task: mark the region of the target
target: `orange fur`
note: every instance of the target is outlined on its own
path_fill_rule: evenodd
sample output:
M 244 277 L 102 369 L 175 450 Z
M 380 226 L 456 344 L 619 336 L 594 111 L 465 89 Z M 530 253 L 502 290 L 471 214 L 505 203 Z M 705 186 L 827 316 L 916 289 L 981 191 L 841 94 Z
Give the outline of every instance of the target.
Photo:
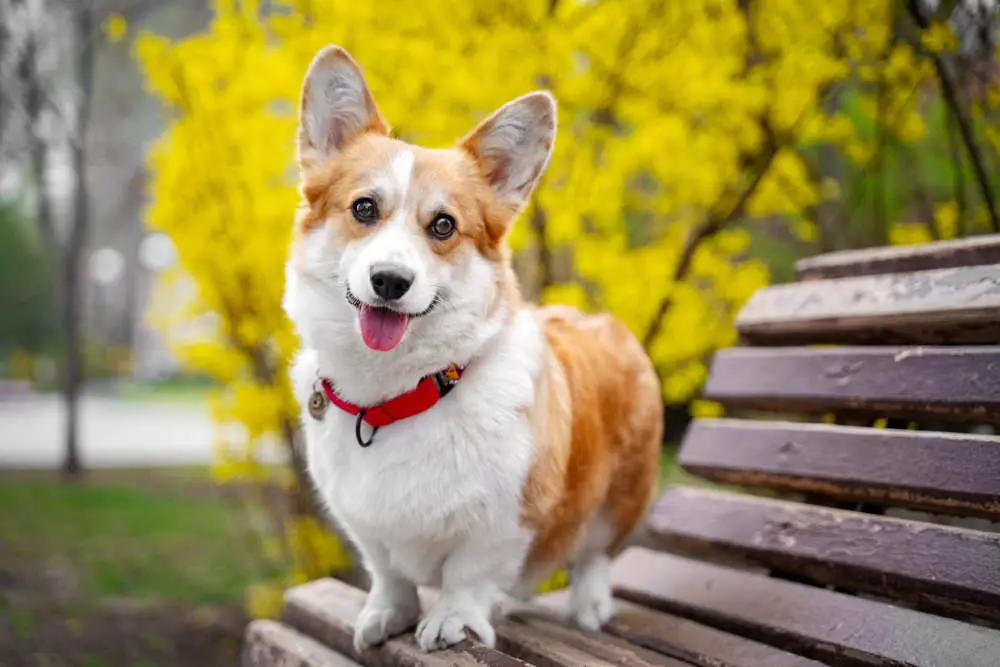
M 544 573 L 562 565 L 599 509 L 615 524 L 616 537 L 610 551 L 614 551 L 642 517 L 656 490 L 662 423 L 659 380 L 641 345 L 622 323 L 608 315 L 587 315 L 567 306 L 550 306 L 536 310 L 547 340 L 548 357 L 536 385 L 537 400 L 530 414 L 536 443 L 533 464 L 523 491 L 522 522 L 537 532 L 524 571 Z M 500 292 L 489 313 L 504 304 L 513 312 L 522 305 L 504 237 L 513 213 L 495 200 L 479 172 L 471 151 L 426 149 L 389 138 L 380 132 L 367 132 L 353 139 L 334 160 L 304 169 L 303 202 L 296 220 L 297 238 L 324 223 L 344 242 L 372 233 L 378 227 L 358 224 L 350 214 L 351 201 L 365 194 L 372 175 L 385 171 L 393 156 L 402 149 L 414 151 L 413 188 L 440 192 L 445 211 L 455 217 L 458 233 L 443 243 L 428 239 L 434 252 L 446 257 L 468 242 L 495 265 Z M 427 226 L 439 210 L 434 207 L 413 217 L 413 225 Z M 391 216 L 396 202 L 380 201 L 381 219 Z
M 638 341 L 621 322 L 608 315 L 586 315 L 564 305 L 538 309 L 551 355 L 537 384 L 538 398 L 531 416 L 536 433 L 535 458 L 524 492 L 522 520 L 537 532 L 524 572 L 541 576 L 564 564 L 589 522 L 599 511 L 613 523 L 615 535 L 608 555 L 615 553 L 643 515 L 656 493 L 662 432 L 660 386 L 656 373 Z
M 412 224 L 421 227 L 429 225 L 438 213 L 445 212 L 455 217 L 458 233 L 446 241 L 430 242 L 431 248 L 439 255 L 446 256 L 453 252 L 464 242 L 472 243 L 485 258 L 495 261 L 504 260 L 505 254 L 502 248 L 503 234 L 509 225 L 511 212 L 494 199 L 488 186 L 479 175 L 474 156 L 464 150 L 423 148 L 390 138 L 379 132 L 366 132 L 352 139 L 335 158 L 319 164 L 304 165 L 301 192 L 302 200 L 296 217 L 295 232 L 297 238 L 326 223 L 343 243 L 374 232 L 378 225 L 362 226 L 353 219 L 350 208 L 356 198 L 372 194 L 371 183 L 378 174 L 385 172 L 392 158 L 402 150 L 414 152 L 412 186 L 415 190 L 436 193 L 430 204 L 412 218 Z M 398 202 L 379 200 L 381 220 L 391 216 Z
M 662 429 L 660 382 L 642 346 L 623 324 L 609 315 L 587 315 L 567 306 L 550 306 L 534 310 L 544 333 L 546 345 L 544 364 L 535 386 L 536 399 L 529 415 L 534 436 L 533 462 L 522 493 L 521 522 L 536 532 L 524 571 L 538 577 L 565 563 L 595 516 L 611 522 L 614 534 L 607 552 L 612 555 L 635 527 L 655 496 Z M 380 198 L 375 184 L 379 175 L 389 171 L 393 158 L 405 149 L 414 153 L 410 190 L 419 194 L 407 220 L 424 231 L 441 211 L 455 217 L 457 233 L 445 241 L 426 236 L 431 249 L 442 258 L 458 257 L 462 246 L 472 246 L 495 267 L 498 298 L 486 309 L 491 314 L 504 305 L 511 314 L 523 307 L 505 237 L 521 205 L 498 201 L 488 181 L 504 178 L 507 166 L 488 152 L 481 139 L 494 117 L 486 118 L 451 149 L 427 149 L 392 138 L 366 87 L 363 95 L 373 117 L 354 136 L 346 137 L 334 158 L 319 159 L 300 133 L 301 201 L 295 224 L 296 248 L 308 233 L 324 224 L 343 244 L 373 233 L 402 203 Z M 377 199 L 381 221 L 368 225 L 358 224 L 351 212 L 352 201 L 365 195 Z M 537 184 L 545 165 L 541 160 L 520 187 L 528 194 Z M 342 58 L 356 67 L 345 53 L 331 52 L 322 58 Z M 307 115 L 308 88 L 303 95 L 303 116 Z M 538 140 L 548 153 L 551 139 Z

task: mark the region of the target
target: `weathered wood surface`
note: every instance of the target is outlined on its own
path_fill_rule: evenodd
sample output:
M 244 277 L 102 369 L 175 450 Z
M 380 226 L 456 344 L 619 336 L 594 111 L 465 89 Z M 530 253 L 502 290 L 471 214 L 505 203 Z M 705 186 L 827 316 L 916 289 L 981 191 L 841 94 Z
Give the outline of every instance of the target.
M 695 661 L 685 661 L 672 652 L 651 650 L 640 645 L 628 642 L 605 633 L 589 633 L 570 627 L 566 623 L 532 618 L 524 622 L 543 636 L 562 644 L 577 647 L 590 654 L 620 667 L 689 667 L 702 664 Z M 519 621 L 514 620 L 501 624 L 501 636 L 506 634 L 505 629 Z
M 572 629 L 560 629 L 544 622 L 532 623 L 505 622 L 497 625 L 497 649 L 490 649 L 472 641 L 466 641 L 448 650 L 425 653 L 417 646 L 412 632 L 391 640 L 381 647 L 367 650 L 361 655 L 355 654 L 352 644 L 354 621 L 364 602 L 365 592 L 333 579 L 323 579 L 291 589 L 286 596 L 286 623 L 368 666 L 406 665 L 432 667 L 486 665 L 493 667 L 520 667 L 526 665 L 541 667 L 573 667 L 584 665 L 591 667 L 692 667 L 690 663 L 643 649 L 603 642 Z M 421 591 L 422 604 L 426 610 L 437 596 L 431 591 Z
M 541 604 L 534 605 L 533 609 L 541 613 L 517 616 L 511 620 L 498 622 L 494 627 L 497 634 L 497 649 L 535 665 L 549 667 L 570 667 L 576 665 L 634 667 L 691 667 L 691 663 L 611 639 L 606 635 L 581 631 L 568 624 L 568 601 L 558 599 L 565 591 L 560 591 Z M 428 610 L 436 601 L 440 593 L 431 589 L 420 589 L 421 606 Z
M 720 483 L 822 495 L 835 498 L 904 506 L 913 508 L 1000 519 L 1000 437 L 786 422 L 766 422 L 732 419 L 706 419 L 693 421 L 686 434 L 678 456 L 678 464 L 688 472 Z
M 650 543 L 658 548 L 697 557 L 738 559 L 823 585 L 836 585 L 839 589 L 874 593 L 887 598 L 911 601 L 922 609 L 944 614 L 967 615 L 1000 619 L 1000 534 L 956 528 L 722 492 L 674 486 L 664 494 L 650 515 Z
M 313 639 L 277 622 L 263 619 L 251 622 L 247 627 L 241 661 L 241 667 L 360 667 L 359 663 L 335 652 Z
M 905 344 L 913 343 L 992 344 L 1000 342 L 1000 264 L 774 285 L 758 290 L 739 313 L 734 323 L 741 337 L 752 344 L 882 343 Z
M 412 632 L 387 642 L 380 647 L 368 649 L 361 655 L 356 654 L 353 647 L 353 624 L 364 603 L 365 592 L 333 579 L 321 579 L 288 590 L 285 597 L 285 623 L 323 643 L 332 649 L 370 667 L 525 667 L 530 664 L 499 651 L 468 640 L 446 651 L 424 652 L 416 643 Z
M 814 587 L 718 566 L 633 546 L 615 561 L 612 574 L 616 592 L 621 597 L 768 643 L 834 665 L 852 667 L 887 665 L 898 667 L 997 667 L 1000 656 L 1000 631 Z
M 953 421 L 1000 423 L 1000 346 L 950 347 L 729 348 L 716 353 L 704 391 L 705 397 L 734 407 L 784 412 L 804 412 L 857 411 L 892 417 L 938 416 Z
M 602 647 L 612 646 L 624 651 L 647 651 L 674 657 L 702 667 L 823 667 L 823 663 L 713 628 L 693 621 L 650 609 L 621 599 L 615 599 L 616 613 L 601 635 L 590 635 L 569 629 L 559 628 L 565 641 L 575 644 L 586 642 L 587 649 L 596 652 Z M 553 610 L 567 609 L 569 592 L 563 590 L 538 597 L 538 604 Z M 532 624 L 539 624 L 547 628 L 557 628 L 556 624 L 531 620 Z M 627 667 L 633 663 L 618 659 L 615 663 Z
M 937 242 L 918 245 L 882 247 L 869 249 L 834 252 L 803 259 L 796 263 L 796 273 L 800 280 L 824 279 L 951 267 L 958 267 L 991 264 L 1000 264 L 1000 233 L 963 239 Z

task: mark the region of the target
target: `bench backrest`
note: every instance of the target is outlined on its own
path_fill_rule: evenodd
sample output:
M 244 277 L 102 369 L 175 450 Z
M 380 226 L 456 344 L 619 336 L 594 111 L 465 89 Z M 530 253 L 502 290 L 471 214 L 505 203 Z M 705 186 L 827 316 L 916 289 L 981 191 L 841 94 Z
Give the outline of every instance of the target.
M 870 640 L 872 651 L 894 642 L 925 657 L 940 653 L 954 664 L 979 664 L 977 655 L 963 655 L 961 646 L 977 646 L 974 636 L 959 638 L 938 625 L 961 619 L 955 633 L 1000 626 L 1000 523 L 1000 438 L 993 434 L 1000 423 L 1000 234 L 970 240 L 820 256 L 798 264 L 798 282 L 764 288 L 751 297 L 736 320 L 743 345 L 716 354 L 703 395 L 726 406 L 726 418 L 694 420 L 678 453 L 681 468 L 701 478 L 741 488 L 739 494 L 683 485 L 669 489 L 651 514 L 651 546 L 686 557 L 766 570 L 778 580 L 771 588 L 747 590 L 747 600 L 727 598 L 712 606 L 709 593 L 685 601 L 676 583 L 657 586 L 637 580 L 622 593 L 636 599 L 653 595 L 656 606 L 813 655 L 832 656 L 854 665 L 848 655 Z M 865 611 L 898 609 L 903 620 Z M 852 594 L 832 606 L 829 590 Z M 892 602 L 892 607 L 865 605 L 872 599 Z

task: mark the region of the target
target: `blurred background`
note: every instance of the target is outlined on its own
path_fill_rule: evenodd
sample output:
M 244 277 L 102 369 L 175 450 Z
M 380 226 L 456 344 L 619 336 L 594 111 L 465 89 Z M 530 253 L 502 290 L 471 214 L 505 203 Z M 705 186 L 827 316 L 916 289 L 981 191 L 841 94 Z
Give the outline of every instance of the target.
M 297 197 L 293 146 L 299 86 L 313 53 L 330 42 L 345 46 L 362 65 L 383 113 L 401 139 L 447 146 L 503 101 L 537 88 L 552 89 L 560 103 L 560 130 L 552 165 L 511 238 L 524 291 L 530 298 L 613 311 L 642 339 L 664 382 L 664 485 L 682 475 L 672 464 L 675 446 L 690 417 L 717 415 L 720 407 L 697 399 L 713 351 L 737 343 L 731 320 L 748 297 L 764 284 L 792 280 L 795 260 L 820 252 L 970 236 L 999 231 L 1000 101 L 997 66 L 997 15 L 994 0 L 495 0 L 474 3 L 451 0 L 0 0 L 0 665 L 232 665 L 246 618 L 277 614 L 283 587 L 323 575 L 354 576 L 352 555 L 318 517 L 302 472 L 296 408 L 287 389 L 286 364 L 297 343 L 280 307 L 285 256 Z

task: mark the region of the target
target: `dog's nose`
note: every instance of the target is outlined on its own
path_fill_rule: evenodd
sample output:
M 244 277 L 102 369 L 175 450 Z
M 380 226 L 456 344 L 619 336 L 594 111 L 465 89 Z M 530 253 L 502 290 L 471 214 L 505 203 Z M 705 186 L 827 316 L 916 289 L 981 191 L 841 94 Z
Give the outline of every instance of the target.
M 407 268 L 397 265 L 376 264 L 372 267 L 370 275 L 371 284 L 376 295 L 384 299 L 392 301 L 401 298 L 409 289 L 413 283 L 414 273 Z

